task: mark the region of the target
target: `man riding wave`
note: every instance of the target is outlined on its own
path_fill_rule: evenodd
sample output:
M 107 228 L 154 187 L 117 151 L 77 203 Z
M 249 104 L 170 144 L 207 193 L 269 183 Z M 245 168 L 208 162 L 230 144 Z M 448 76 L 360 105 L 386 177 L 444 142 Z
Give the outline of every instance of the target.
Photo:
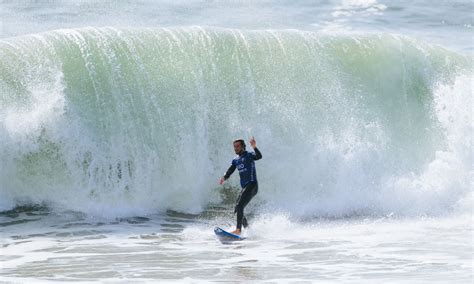
M 247 227 L 248 223 L 244 215 L 244 208 L 257 193 L 258 191 L 258 185 L 256 173 L 255 162 L 253 162 L 262 158 L 262 154 L 256 146 L 256 142 L 253 136 L 249 142 L 255 153 L 246 151 L 246 146 L 243 139 L 238 139 L 233 141 L 234 151 L 238 156 L 233 159 L 231 165 L 219 182 L 221 184 L 231 176 L 235 169 L 238 169 L 240 178 L 240 183 L 242 188 L 236 204 L 234 213 L 237 213 L 237 222 L 236 229 L 231 233 L 240 235 L 242 226 Z

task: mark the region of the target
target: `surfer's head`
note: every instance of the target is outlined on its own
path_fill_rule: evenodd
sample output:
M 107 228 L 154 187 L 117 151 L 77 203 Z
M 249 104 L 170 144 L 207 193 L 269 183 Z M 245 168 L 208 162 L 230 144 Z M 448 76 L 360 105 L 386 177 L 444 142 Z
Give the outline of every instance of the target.
M 234 150 L 237 155 L 239 155 L 244 152 L 246 147 L 245 143 L 243 139 L 238 139 L 233 141 Z

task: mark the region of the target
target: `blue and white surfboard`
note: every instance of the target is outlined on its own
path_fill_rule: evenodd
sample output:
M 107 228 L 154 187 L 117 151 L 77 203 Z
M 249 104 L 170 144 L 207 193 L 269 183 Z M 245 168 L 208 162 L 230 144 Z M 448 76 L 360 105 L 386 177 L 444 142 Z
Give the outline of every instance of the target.
M 219 239 L 220 240 L 226 242 L 237 241 L 244 240 L 245 238 L 235 234 L 230 233 L 219 227 L 215 227 L 214 230 L 214 232 Z

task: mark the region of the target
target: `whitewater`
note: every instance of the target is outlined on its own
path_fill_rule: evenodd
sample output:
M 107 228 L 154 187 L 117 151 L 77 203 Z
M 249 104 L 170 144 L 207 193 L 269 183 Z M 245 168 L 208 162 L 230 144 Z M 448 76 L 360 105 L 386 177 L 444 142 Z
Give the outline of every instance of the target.
M 0 45 L 0 279 L 7 282 L 82 281 L 145 282 L 166 281 L 189 282 L 231 281 L 397 283 L 453 282 L 470 284 L 473 279 L 472 172 L 472 103 L 473 71 L 472 43 L 462 37 L 472 32 L 472 18 L 464 18 L 465 0 L 449 6 L 445 23 L 439 21 L 440 14 L 421 15 L 423 1 L 395 4 L 373 1 L 324 1 L 314 6 L 301 3 L 208 3 L 195 14 L 199 2 L 173 4 L 166 2 L 103 6 L 98 2 L 19 3 L 4 1 L 3 34 Z M 229 245 L 219 243 L 212 230 L 214 226 L 235 227 L 234 204 L 240 189 L 237 173 L 222 187 L 217 184 L 233 157 L 232 140 L 242 137 L 247 140 L 254 135 L 264 158 L 256 163 L 260 191 L 246 209 L 251 227 L 244 231 L 245 241 Z M 248 11 L 252 16 L 265 11 L 265 22 L 250 23 L 240 12 L 231 17 L 232 11 Z M 411 9 L 420 12 L 409 15 L 419 22 L 419 30 L 409 26 L 398 12 Z M 278 7 L 287 8 L 289 15 L 307 13 L 303 20 L 278 22 L 282 15 Z M 162 22 L 147 14 L 148 9 L 164 9 Z M 116 15 L 123 15 L 134 9 L 133 17 L 116 20 Z M 206 19 L 221 12 L 230 18 L 218 17 L 211 23 Z M 96 18 L 97 9 L 106 11 L 105 18 Z M 316 8 L 319 22 L 308 16 Z M 14 28 L 14 21 L 26 23 Z

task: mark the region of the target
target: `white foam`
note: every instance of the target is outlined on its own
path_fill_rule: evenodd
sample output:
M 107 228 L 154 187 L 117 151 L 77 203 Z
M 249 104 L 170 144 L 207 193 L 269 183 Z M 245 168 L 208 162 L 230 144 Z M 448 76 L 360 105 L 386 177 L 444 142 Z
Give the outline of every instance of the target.
M 384 35 L 331 36 L 299 31 L 245 31 L 195 28 L 143 29 L 92 28 L 59 31 L 15 39 L 7 46 L 19 49 L 17 56 L 30 52 L 30 45 L 38 51 L 17 70 L 24 80 L 34 78 L 25 95 L 28 103 L 14 101 L 2 107 L 2 155 L 8 162 L 2 168 L 2 193 L 4 207 L 26 200 L 101 216 L 120 216 L 149 214 L 168 209 L 198 213 L 210 202 L 219 200 L 217 180 L 230 163 L 233 153 L 230 141 L 237 137 L 255 135 L 264 157 L 257 165 L 260 188 L 255 204 L 263 203 L 261 212 L 278 210 L 297 216 L 326 216 L 408 214 L 436 214 L 450 209 L 467 195 L 471 156 L 465 136 L 473 131 L 465 107 L 470 99 L 469 77 L 436 89 L 436 80 L 452 81 L 456 74 L 435 71 L 461 66 L 462 56 L 403 37 Z M 229 183 L 238 188 L 238 179 L 235 173 Z M 436 117 L 430 114 L 433 93 Z M 448 56 L 453 62 L 443 63 Z

